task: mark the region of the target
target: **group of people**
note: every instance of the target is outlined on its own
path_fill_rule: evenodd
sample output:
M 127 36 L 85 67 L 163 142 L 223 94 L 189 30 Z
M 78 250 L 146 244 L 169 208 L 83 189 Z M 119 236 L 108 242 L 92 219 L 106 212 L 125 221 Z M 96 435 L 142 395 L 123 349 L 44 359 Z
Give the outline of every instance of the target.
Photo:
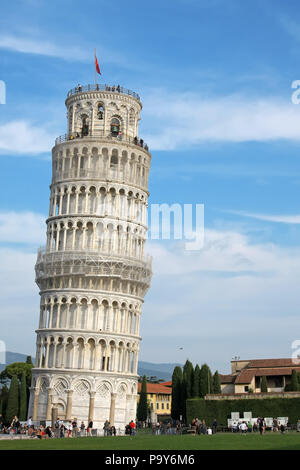
M 258 432 L 262 435 L 264 434 L 267 426 L 266 425 L 265 419 L 262 417 L 258 417 L 256 421 L 257 422 L 252 423 L 249 419 L 249 422 L 243 421 L 239 423 L 234 423 L 232 427 L 232 432 L 239 432 L 245 434 L 245 433 Z M 274 418 L 272 423 L 271 430 L 273 432 L 279 432 L 279 430 L 282 434 L 286 431 L 286 427 L 283 423 L 279 424 L 278 418 Z
M 125 427 L 125 435 L 130 435 L 130 437 L 135 436 L 136 432 L 136 425 L 134 421 L 132 419 Z
M 171 421 L 166 422 L 158 421 L 157 423 L 153 422 L 152 425 L 152 434 L 154 435 L 175 434 L 181 434 L 182 432 L 182 422 L 178 421 L 172 425 Z
M 193 433 L 201 435 L 202 433 L 203 435 L 210 434 L 214 434 L 217 432 L 217 428 L 218 424 L 216 419 L 214 419 L 212 427 L 208 427 L 204 419 L 203 420 L 196 418 L 195 417 L 192 421 L 191 426 L 191 430 Z
M 112 424 L 107 420 L 106 420 L 103 427 L 104 432 L 104 436 L 116 436 L 116 429 L 114 425 L 110 425 Z

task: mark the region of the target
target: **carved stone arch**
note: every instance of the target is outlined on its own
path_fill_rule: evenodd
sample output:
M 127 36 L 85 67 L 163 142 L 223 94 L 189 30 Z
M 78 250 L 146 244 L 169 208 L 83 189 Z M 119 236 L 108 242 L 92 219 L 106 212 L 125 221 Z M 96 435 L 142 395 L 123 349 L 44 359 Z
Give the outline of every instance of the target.
M 110 399 L 111 394 L 113 390 L 113 387 L 110 381 L 106 380 L 102 380 L 101 382 L 96 383 L 96 393 L 98 396 L 99 394 L 101 398 L 106 399 Z
M 65 419 L 66 411 L 66 400 L 61 396 L 59 396 L 56 400 L 56 405 L 58 409 L 58 412 L 57 417 L 60 419 Z
M 88 396 L 92 388 L 92 386 L 90 382 L 87 378 L 77 378 L 73 380 L 71 386 L 74 391 L 74 393 L 83 397 Z
M 113 109 L 118 110 L 119 110 L 119 108 L 117 104 L 115 102 L 111 101 L 111 103 L 110 101 L 107 107 L 110 111 L 111 114 L 113 111 Z
M 123 381 L 119 383 L 117 387 L 117 397 L 119 400 L 123 400 L 128 392 L 128 385 L 124 382 Z
M 87 345 L 90 341 L 93 341 L 94 342 L 94 346 L 96 346 L 97 342 L 96 337 L 92 336 L 88 336 L 86 339 L 86 341 Z
M 66 390 L 70 388 L 70 384 L 68 378 L 67 378 L 63 376 L 55 376 L 51 381 L 51 389 L 52 387 L 55 391 L 57 395 L 64 395 L 66 391 Z
M 45 375 L 40 375 L 42 376 L 37 377 L 36 383 L 36 387 L 38 387 L 41 393 L 46 393 L 48 386 L 49 388 L 50 382 L 49 377 Z
M 101 345 L 103 348 L 106 348 L 108 344 L 107 343 L 107 339 L 103 338 L 101 338 L 97 340 L 97 344 Z
M 134 395 L 138 394 L 137 393 L 137 385 L 136 383 L 132 383 L 131 386 L 131 393 Z
M 75 342 L 77 345 L 79 341 L 82 341 L 84 345 L 86 340 L 83 336 L 79 334 L 79 335 L 75 337 Z

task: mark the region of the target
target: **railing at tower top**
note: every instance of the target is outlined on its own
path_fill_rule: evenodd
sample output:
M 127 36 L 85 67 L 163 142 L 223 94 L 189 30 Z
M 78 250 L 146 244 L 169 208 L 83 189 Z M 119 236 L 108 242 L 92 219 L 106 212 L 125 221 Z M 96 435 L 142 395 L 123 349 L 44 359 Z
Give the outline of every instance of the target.
M 82 133 L 76 132 L 64 134 L 56 138 L 55 143 L 57 145 L 68 141 L 79 140 L 83 140 L 86 138 L 99 138 L 108 142 L 123 142 L 131 144 L 143 149 L 149 152 L 149 148 L 147 144 L 143 140 L 136 137 L 133 138 L 129 136 L 126 136 L 120 133 L 117 137 L 110 134 L 105 135 L 104 130 L 96 130 L 90 130 L 87 135 L 83 135 Z
M 121 94 L 123 94 L 131 96 L 139 101 L 140 101 L 140 98 L 138 94 L 126 88 L 122 87 L 119 85 L 115 86 L 115 85 L 111 86 L 106 84 L 91 84 L 87 85 L 79 85 L 68 92 L 67 97 L 68 98 L 73 95 L 79 93 L 93 91 L 100 91 L 113 92 Z

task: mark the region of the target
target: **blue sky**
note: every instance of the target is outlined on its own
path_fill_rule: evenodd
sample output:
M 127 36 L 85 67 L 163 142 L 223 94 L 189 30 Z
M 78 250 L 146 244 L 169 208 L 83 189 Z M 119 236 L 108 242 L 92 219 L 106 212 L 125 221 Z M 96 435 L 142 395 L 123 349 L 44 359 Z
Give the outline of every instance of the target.
M 1 6 L 0 29 L 0 80 L 5 81 L 7 90 L 6 105 L 0 105 L 0 155 L 2 172 L 0 209 L 1 291 L 1 335 L 9 350 L 34 354 L 39 298 L 33 272 L 36 248 L 45 242 L 44 220 L 47 215 L 51 174 L 51 148 L 57 135 L 64 134 L 66 127 L 65 96 L 78 83 L 94 83 L 93 53 L 96 46 L 104 83 L 120 84 L 139 93 L 143 106 L 140 134 L 148 143 L 152 154 L 150 185 L 151 203 L 203 203 L 205 207 L 205 243 L 202 251 L 190 256 L 178 242 L 148 241 L 148 250 L 154 258 L 154 275 L 151 289 L 145 298 L 140 359 L 156 362 L 184 361 L 187 357 L 194 362 L 206 362 L 226 373 L 231 357 L 290 357 L 292 341 L 299 338 L 300 211 L 299 202 L 300 178 L 300 106 L 292 103 L 292 82 L 300 78 L 300 8 L 297 0 L 170 0 L 146 2 L 69 1 L 17 0 Z

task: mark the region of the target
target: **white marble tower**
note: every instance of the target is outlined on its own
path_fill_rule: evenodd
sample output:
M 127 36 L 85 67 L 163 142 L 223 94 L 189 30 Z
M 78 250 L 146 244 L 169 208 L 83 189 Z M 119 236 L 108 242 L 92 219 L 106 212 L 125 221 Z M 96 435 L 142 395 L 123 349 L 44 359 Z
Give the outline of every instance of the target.
M 68 133 L 56 139 L 52 154 L 52 178 L 49 216 L 47 220 L 47 247 L 39 250 L 36 266 L 36 281 L 41 292 L 40 317 L 37 338 L 36 362 L 33 373 L 29 412 L 34 421 L 50 420 L 52 406 L 58 407 L 58 416 L 66 420 L 76 417 L 79 422 L 93 420 L 95 428 L 102 428 L 106 419 L 122 430 L 127 422 L 136 417 L 137 385 L 137 367 L 140 338 L 140 320 L 143 300 L 151 282 L 151 260 L 143 257 L 147 228 L 146 216 L 148 196 L 148 180 L 151 158 L 148 148 L 138 136 L 138 123 L 142 106 L 138 95 L 118 86 L 95 85 L 79 86 L 69 92 L 66 100 L 68 127 Z

